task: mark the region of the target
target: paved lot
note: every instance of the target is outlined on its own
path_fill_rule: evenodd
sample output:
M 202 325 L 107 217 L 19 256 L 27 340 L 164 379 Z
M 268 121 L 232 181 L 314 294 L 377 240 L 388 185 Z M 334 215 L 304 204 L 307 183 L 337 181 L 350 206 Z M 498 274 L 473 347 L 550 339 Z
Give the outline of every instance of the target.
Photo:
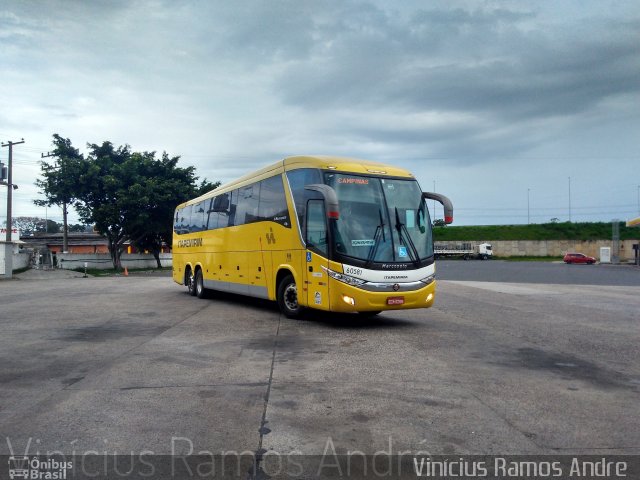
M 640 287 L 640 267 L 633 265 L 613 265 L 609 264 L 583 265 L 567 265 L 561 262 L 550 263 L 546 262 L 522 262 L 498 260 L 483 261 L 477 260 L 464 261 L 460 260 L 438 260 L 437 265 L 437 271 L 439 279 L 476 281 L 528 283 L 582 285 L 625 286 L 635 286 Z
M 85 451 L 179 453 L 204 449 L 213 452 L 270 449 L 280 452 L 323 453 L 329 439 L 337 451 L 427 451 L 433 453 L 601 453 L 640 454 L 640 286 L 576 285 L 571 275 L 591 267 L 546 265 L 547 285 L 527 280 L 527 265 L 517 263 L 519 284 L 501 281 L 501 262 L 439 262 L 439 275 L 451 279 L 439 282 L 436 307 L 428 310 L 385 313 L 373 320 L 319 314 L 298 322 L 281 317 L 273 304 L 234 297 L 198 301 L 166 277 L 59 278 L 47 281 L 22 278 L 0 282 L 0 439 L 0 453 L 24 449 L 30 440 L 31 450 Z M 461 267 L 481 270 L 490 283 L 452 271 Z

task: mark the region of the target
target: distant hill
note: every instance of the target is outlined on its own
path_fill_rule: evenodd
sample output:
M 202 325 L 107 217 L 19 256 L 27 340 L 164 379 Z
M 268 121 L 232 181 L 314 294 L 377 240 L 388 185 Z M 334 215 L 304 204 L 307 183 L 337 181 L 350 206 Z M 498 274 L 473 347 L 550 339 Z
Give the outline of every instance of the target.
M 612 226 L 611 222 L 574 223 L 565 222 L 561 223 L 555 223 L 520 225 L 457 226 L 433 227 L 435 241 L 491 240 L 495 241 L 506 240 L 610 240 L 612 236 Z M 620 222 L 620 240 L 633 240 L 640 239 L 640 228 L 634 227 L 626 227 L 624 222 Z

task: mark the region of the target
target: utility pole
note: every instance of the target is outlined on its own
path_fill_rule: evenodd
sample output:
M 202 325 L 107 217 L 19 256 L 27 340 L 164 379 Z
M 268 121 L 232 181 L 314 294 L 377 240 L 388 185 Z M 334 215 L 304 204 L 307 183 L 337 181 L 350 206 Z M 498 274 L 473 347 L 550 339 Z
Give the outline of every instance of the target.
M 68 213 L 67 206 L 67 202 L 63 201 L 62 205 L 63 217 L 63 240 L 62 253 L 68 252 L 68 226 L 67 219 Z M 46 155 L 41 153 L 41 158 L 45 158 L 54 157 L 55 155 L 49 152 L 48 151 Z M 55 168 L 60 168 L 57 164 Z M 47 232 L 48 230 L 48 221 L 47 223 Z M 61 171 L 60 174 L 64 174 Z
M 571 222 L 571 178 L 569 175 L 568 179 L 568 183 L 569 199 L 569 222 Z
M 527 212 L 528 224 L 530 224 L 530 190 L 528 187 L 527 192 Z
M 12 231 L 12 191 L 18 187 L 13 184 L 12 169 L 12 162 L 13 146 L 20 144 L 25 143 L 24 139 L 20 139 L 22 140 L 17 142 L 10 141 L 1 144 L 2 148 L 8 147 L 8 172 L 6 185 L 8 186 L 7 203 L 6 237 L 5 252 L 5 278 L 12 278 L 13 264 L 13 246 L 11 237 Z

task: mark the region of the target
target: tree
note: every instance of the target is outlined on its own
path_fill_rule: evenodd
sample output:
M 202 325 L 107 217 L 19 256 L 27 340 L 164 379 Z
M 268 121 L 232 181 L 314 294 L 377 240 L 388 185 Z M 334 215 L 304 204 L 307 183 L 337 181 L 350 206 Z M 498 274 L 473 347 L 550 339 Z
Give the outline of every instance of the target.
M 165 152 L 159 160 L 153 152 L 131 152 L 129 146 L 114 147 L 109 141 L 100 145 L 90 144 L 84 168 L 77 181 L 78 189 L 76 207 L 83 222 L 94 224 L 97 231 L 107 237 L 114 268 L 121 268 L 121 255 L 127 240 L 140 248 L 152 251 L 159 267 L 160 263 L 159 255 L 163 243 L 170 244 L 172 235 L 173 214 L 176 205 L 198 194 L 201 190 L 214 188 L 218 184 L 211 184 L 205 180 L 198 185 L 194 167 L 181 168 L 177 166 L 180 157 L 169 157 Z
M 12 217 L 12 223 L 13 227 L 17 228 L 22 236 L 29 236 L 38 233 L 59 233 L 61 230 L 61 225 L 54 221 L 37 217 Z
M 53 138 L 54 149 L 51 156 L 55 158 L 55 165 L 41 160 L 41 171 L 42 179 L 37 179 L 35 184 L 41 189 L 41 193 L 45 196 L 45 200 L 34 200 L 35 204 L 41 206 L 50 206 L 54 205 L 61 206 L 63 211 L 63 252 L 68 251 L 68 206 L 75 200 L 78 189 L 76 181 L 83 168 L 83 158 L 77 149 L 73 147 L 71 141 L 54 133 Z
M 152 251 L 160 267 L 159 254 L 163 244 L 170 244 L 172 237 L 173 214 L 176 205 L 217 187 L 219 183 L 211 183 L 205 179 L 198 185 L 194 167 L 178 168 L 179 157 L 170 157 L 164 152 L 161 158 L 156 158 L 155 152 L 132 152 L 128 145 L 117 147 L 107 140 L 101 144 L 87 144 L 89 152 L 85 158 L 71 146 L 71 141 L 56 134 L 54 138 L 55 149 L 54 154 L 59 161 L 55 166 L 42 162 L 42 178 L 36 182 L 47 198 L 38 202 L 43 205 L 72 203 L 84 224 L 94 224 L 95 230 L 106 237 L 114 268 L 121 268 L 121 255 L 127 240 L 142 249 Z
M 68 226 L 68 230 L 69 232 L 73 232 L 82 233 L 87 232 L 87 225 L 77 224 L 72 224 Z
M 159 255 L 164 245 L 171 245 L 172 238 L 173 216 L 176 205 L 219 186 L 220 182 L 212 183 L 205 179 L 197 186 L 194 167 L 181 168 L 177 166 L 180 157 L 169 157 L 165 151 L 160 159 L 155 159 L 155 152 L 145 152 L 132 154 L 132 160 L 136 162 L 140 177 L 137 189 L 138 201 L 142 201 L 144 208 L 137 216 L 133 217 L 127 227 L 127 231 L 131 241 L 138 249 L 152 252 L 159 269 L 161 264 Z

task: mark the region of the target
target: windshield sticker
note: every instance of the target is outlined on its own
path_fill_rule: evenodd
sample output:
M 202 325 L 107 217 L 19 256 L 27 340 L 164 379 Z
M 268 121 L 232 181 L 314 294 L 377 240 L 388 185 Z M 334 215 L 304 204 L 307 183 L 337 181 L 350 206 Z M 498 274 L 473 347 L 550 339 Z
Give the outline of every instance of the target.
M 398 249 L 398 256 L 401 258 L 407 257 L 408 256 L 407 252 L 407 248 L 403 246 L 399 246 Z
M 408 209 L 407 211 L 406 209 L 406 217 L 405 226 L 408 228 L 415 228 L 415 210 Z
M 369 183 L 369 179 L 363 178 L 345 178 L 341 177 L 338 179 L 338 183 L 343 184 L 351 184 L 368 185 Z
M 363 239 L 361 240 L 352 240 L 351 243 L 352 247 L 361 247 L 365 246 L 366 247 L 370 247 L 375 245 L 375 240 L 371 239 Z

